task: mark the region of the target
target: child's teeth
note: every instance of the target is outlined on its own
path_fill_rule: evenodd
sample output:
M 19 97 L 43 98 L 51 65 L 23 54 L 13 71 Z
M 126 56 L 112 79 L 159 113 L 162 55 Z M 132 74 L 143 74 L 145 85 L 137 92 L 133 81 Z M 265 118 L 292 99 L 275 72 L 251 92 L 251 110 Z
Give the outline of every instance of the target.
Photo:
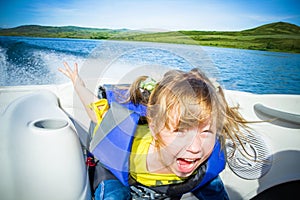
M 194 162 L 194 160 L 192 159 L 183 159 L 189 162 Z

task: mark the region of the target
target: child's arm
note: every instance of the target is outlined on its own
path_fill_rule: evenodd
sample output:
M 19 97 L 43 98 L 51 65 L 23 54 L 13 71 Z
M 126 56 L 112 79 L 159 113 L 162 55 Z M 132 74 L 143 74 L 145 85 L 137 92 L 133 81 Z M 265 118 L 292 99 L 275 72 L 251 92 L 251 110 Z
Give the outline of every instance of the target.
M 95 112 L 88 106 L 92 103 L 98 100 L 98 98 L 87 88 L 86 88 L 85 84 L 78 74 L 78 66 L 76 62 L 74 65 L 74 70 L 70 68 L 70 67 L 67 62 L 65 62 L 63 63 L 65 68 L 58 68 L 58 70 L 68 77 L 72 82 L 75 90 L 81 101 L 89 117 L 93 122 L 97 123 L 97 118 Z

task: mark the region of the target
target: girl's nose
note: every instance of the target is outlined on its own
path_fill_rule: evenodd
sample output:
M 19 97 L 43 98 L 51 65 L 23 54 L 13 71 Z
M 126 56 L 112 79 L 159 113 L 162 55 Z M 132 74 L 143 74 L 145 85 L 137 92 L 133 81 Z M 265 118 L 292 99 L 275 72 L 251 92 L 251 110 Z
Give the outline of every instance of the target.
M 192 153 L 196 154 L 200 152 L 201 152 L 202 144 L 202 140 L 200 134 L 201 133 L 196 133 L 192 140 L 190 144 L 188 145 L 187 150 L 188 151 Z

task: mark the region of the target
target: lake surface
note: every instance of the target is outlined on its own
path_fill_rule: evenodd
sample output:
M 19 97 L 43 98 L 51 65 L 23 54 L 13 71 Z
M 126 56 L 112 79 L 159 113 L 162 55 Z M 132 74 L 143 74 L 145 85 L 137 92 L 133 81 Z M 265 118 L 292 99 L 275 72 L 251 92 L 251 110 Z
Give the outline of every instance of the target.
M 208 76 L 216 78 L 226 89 L 244 91 L 259 94 L 300 94 L 300 54 L 283 53 L 248 50 L 187 45 L 160 44 L 154 43 L 133 42 L 90 40 L 66 39 L 42 38 L 18 37 L 0 37 L 0 86 L 32 85 L 53 84 L 59 84 L 68 82 L 69 80 L 56 70 L 61 66 L 63 61 L 71 63 L 77 62 L 83 72 L 85 68 L 96 71 L 93 75 L 99 75 L 104 77 L 112 75 L 119 76 L 124 76 L 124 74 L 132 74 L 133 70 L 153 69 L 157 73 L 160 68 L 168 68 L 187 70 L 196 67 L 200 68 L 208 74 Z M 93 61 L 94 65 L 88 65 Z

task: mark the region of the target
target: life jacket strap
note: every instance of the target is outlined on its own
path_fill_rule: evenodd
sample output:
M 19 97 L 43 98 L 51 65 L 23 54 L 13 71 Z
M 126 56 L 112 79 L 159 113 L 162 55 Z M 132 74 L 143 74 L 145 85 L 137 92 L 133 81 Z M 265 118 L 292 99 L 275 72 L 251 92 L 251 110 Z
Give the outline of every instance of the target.
M 99 127 L 101 122 L 102 122 L 104 114 L 106 113 L 109 108 L 108 101 L 107 99 L 101 99 L 96 102 L 91 103 L 89 106 L 89 108 L 93 110 L 95 114 L 97 119 L 97 123 L 95 129 L 94 127 L 93 136 L 94 136 Z

